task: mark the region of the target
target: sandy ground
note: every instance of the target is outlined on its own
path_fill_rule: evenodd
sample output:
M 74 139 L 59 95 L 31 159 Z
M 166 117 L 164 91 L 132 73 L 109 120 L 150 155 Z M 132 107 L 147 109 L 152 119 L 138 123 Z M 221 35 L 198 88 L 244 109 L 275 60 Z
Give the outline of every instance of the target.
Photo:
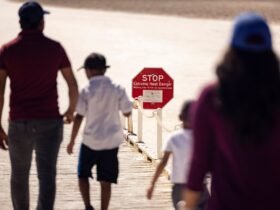
M 280 22 L 280 0 L 66 0 L 38 0 L 45 4 L 50 4 L 58 6 L 80 8 L 95 9 L 100 10 L 121 11 L 137 13 L 156 14 L 170 15 L 201 18 L 226 19 L 231 19 L 239 13 L 243 11 L 257 11 L 263 14 L 271 21 Z M 14 1 L 23 2 L 26 0 L 15 0 Z

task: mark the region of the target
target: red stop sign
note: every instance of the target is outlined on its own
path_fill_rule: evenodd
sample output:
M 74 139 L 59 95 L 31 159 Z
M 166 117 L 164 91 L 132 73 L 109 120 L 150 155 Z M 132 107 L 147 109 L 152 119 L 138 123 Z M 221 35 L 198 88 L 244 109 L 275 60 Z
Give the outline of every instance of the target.
M 173 79 L 161 68 L 144 68 L 141 72 L 134 77 L 132 81 L 132 97 L 135 98 L 142 96 L 143 98 L 143 108 L 146 109 L 152 109 L 163 108 L 173 97 L 173 86 L 174 88 Z

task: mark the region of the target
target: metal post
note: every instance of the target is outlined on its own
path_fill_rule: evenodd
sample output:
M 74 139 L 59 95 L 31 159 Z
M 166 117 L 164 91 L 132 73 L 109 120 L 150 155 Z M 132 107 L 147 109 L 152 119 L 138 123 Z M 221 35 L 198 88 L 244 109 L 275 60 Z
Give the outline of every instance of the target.
M 157 156 L 158 158 L 162 158 L 162 128 L 160 124 L 160 123 L 157 122 Z M 158 120 L 160 120 L 162 123 L 162 109 L 158 108 L 156 114 L 157 114 Z
M 141 111 L 142 108 L 143 110 L 143 98 L 144 97 L 140 96 L 138 98 L 139 106 L 141 107 L 138 107 L 138 129 L 137 133 L 138 131 L 137 136 L 138 142 L 142 142 L 143 126 L 143 115 Z

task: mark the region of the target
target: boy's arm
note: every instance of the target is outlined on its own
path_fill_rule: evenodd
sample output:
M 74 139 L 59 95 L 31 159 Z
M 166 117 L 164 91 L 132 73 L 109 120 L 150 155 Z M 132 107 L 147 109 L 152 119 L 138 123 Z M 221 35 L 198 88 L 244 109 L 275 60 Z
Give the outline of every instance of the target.
M 67 147 L 67 152 L 68 154 L 72 154 L 73 153 L 73 149 L 75 142 L 76 137 L 78 133 L 80 126 L 83 120 L 83 116 L 78 114 L 76 114 L 74 118 L 73 128 L 72 129 L 71 138 L 69 143 Z
M 166 165 L 168 161 L 169 157 L 171 153 L 172 152 L 168 152 L 166 151 L 165 150 L 164 155 L 157 167 L 154 175 L 150 186 L 147 191 L 147 195 L 146 195 L 148 199 L 151 199 L 152 197 L 155 185 L 156 182 Z
M 132 103 L 129 99 L 128 95 L 126 93 L 125 89 L 122 89 L 120 94 L 119 103 L 119 107 L 122 112 L 122 113 L 125 117 L 129 117 L 131 115 L 132 111 Z

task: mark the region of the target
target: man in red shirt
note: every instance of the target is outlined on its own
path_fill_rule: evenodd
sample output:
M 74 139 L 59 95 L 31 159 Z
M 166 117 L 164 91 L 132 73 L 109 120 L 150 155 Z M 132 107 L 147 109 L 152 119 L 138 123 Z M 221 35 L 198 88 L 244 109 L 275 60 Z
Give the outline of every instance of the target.
M 73 113 L 75 109 L 78 93 L 77 83 L 72 71 L 70 62 L 63 47 L 57 42 L 45 37 L 43 33 L 44 25 L 44 14 L 49 14 L 36 2 L 30 1 L 23 4 L 19 10 L 20 25 L 22 30 L 16 38 L 3 46 L 0 50 L 0 120 L 3 110 L 5 85 L 7 77 L 10 79 L 10 84 L 11 92 L 10 97 L 9 130 L 7 136 L 0 123 L 0 147 L 6 151 L 9 140 L 9 151 L 11 163 L 11 193 L 14 210 L 29 210 L 29 192 L 28 181 L 33 149 L 35 151 L 37 168 L 39 183 L 39 194 L 37 210 L 52 210 L 54 205 L 56 184 L 55 184 L 57 156 L 62 139 L 63 127 L 63 116 L 65 122 L 70 123 L 73 119 Z M 62 117 L 59 112 L 57 85 L 57 76 L 59 69 L 68 86 L 69 90 L 69 107 Z

